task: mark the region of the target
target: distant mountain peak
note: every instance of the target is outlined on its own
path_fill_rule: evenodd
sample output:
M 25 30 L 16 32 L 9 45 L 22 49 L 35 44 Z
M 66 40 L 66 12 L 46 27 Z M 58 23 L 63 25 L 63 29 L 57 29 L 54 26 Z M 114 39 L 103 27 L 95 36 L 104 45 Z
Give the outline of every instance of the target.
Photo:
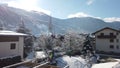
M 32 12 L 43 15 L 48 15 L 43 12 L 38 11 L 34 10 L 31 10 L 31 12 Z

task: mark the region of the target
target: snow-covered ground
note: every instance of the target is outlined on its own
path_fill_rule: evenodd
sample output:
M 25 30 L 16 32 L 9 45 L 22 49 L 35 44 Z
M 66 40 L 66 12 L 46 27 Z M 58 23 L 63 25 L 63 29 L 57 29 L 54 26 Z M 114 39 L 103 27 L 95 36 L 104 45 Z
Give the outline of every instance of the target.
M 107 62 L 109 63 L 105 63 L 95 64 L 91 67 L 93 68 L 112 68 L 117 64 L 119 63 L 117 62 Z M 116 68 L 116 67 L 115 66 L 115 68 Z
M 110 62 L 97 64 L 93 65 L 92 68 L 120 68 L 120 59 L 114 59 L 118 61 L 116 62 Z
M 86 65 L 88 65 L 88 64 L 85 59 L 84 59 L 80 57 L 76 57 L 62 56 L 64 57 L 60 57 L 56 59 L 58 61 L 57 65 L 61 67 L 62 68 L 66 65 L 69 65 L 69 68 L 89 68 L 91 67 Z M 120 63 L 119 65 L 118 63 L 120 62 L 109 62 L 105 63 L 93 64 L 93 66 L 91 68 L 120 68 Z M 117 66 L 116 67 L 116 65 L 117 65 Z M 118 67 L 118 66 L 119 66 L 119 67 Z
M 31 52 L 31 54 L 30 52 L 26 58 L 26 60 L 34 59 L 34 52 Z
M 83 67 L 88 63 L 85 61 L 86 60 L 80 57 L 75 57 L 63 56 L 65 57 L 60 57 L 56 59 L 58 63 L 56 64 L 61 67 L 61 68 L 65 66 L 65 64 L 69 66 L 69 68 L 84 68 L 82 67 L 87 68 L 89 67 Z
M 62 68 L 66 66 L 67 65 L 70 67 L 68 68 L 88 68 L 90 67 L 86 66 L 88 64 L 85 59 L 82 58 L 78 56 L 78 57 L 71 56 L 73 57 L 67 56 L 62 56 L 64 57 L 60 57 L 56 59 L 57 61 L 57 65 L 61 67 Z M 115 59 L 119 62 L 109 62 L 105 63 L 93 64 L 94 65 L 90 68 L 120 68 L 120 62 L 119 64 L 120 60 L 120 59 Z M 27 58 L 28 59 L 33 59 L 33 55 L 35 55 L 31 52 Z M 42 54 L 44 53 L 39 53 L 39 56 Z M 84 67 L 84 66 L 85 66 L 86 67 Z

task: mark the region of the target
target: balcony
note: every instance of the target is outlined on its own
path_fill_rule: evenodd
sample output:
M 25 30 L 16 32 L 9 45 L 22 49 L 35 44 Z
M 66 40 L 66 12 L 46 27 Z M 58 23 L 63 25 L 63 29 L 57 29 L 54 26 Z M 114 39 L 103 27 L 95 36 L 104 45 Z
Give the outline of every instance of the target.
M 114 35 L 98 35 L 97 38 L 104 39 L 113 39 L 117 37 Z

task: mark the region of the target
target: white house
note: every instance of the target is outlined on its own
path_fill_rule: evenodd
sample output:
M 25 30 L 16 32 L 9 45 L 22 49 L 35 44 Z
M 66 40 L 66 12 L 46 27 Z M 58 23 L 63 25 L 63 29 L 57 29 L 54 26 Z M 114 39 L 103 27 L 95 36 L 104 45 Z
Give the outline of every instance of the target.
M 95 40 L 96 50 L 101 51 L 107 52 L 111 52 L 120 53 L 120 31 L 119 30 L 108 27 L 106 27 L 104 28 L 99 30 L 92 34 L 96 35 L 95 36 Z
M 23 50 L 24 40 L 24 36 L 26 36 L 26 34 L 19 33 L 11 31 L 7 31 L 1 30 L 0 33 L 0 58 L 2 58 L 12 56 L 18 55 L 22 57 L 20 58 L 23 58 Z

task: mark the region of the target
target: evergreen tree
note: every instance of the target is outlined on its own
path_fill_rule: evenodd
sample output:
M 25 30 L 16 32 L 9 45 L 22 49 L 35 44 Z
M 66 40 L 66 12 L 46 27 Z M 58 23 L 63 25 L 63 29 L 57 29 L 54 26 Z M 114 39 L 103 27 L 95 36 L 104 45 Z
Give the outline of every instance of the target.
M 21 33 L 30 34 L 30 30 L 26 28 L 24 23 L 22 19 L 21 18 L 21 22 L 16 30 L 17 32 Z
M 94 50 L 90 42 L 90 39 L 89 34 L 86 38 L 86 39 L 83 46 L 82 53 L 84 56 L 88 56 L 89 57 L 93 55 L 94 55 Z

